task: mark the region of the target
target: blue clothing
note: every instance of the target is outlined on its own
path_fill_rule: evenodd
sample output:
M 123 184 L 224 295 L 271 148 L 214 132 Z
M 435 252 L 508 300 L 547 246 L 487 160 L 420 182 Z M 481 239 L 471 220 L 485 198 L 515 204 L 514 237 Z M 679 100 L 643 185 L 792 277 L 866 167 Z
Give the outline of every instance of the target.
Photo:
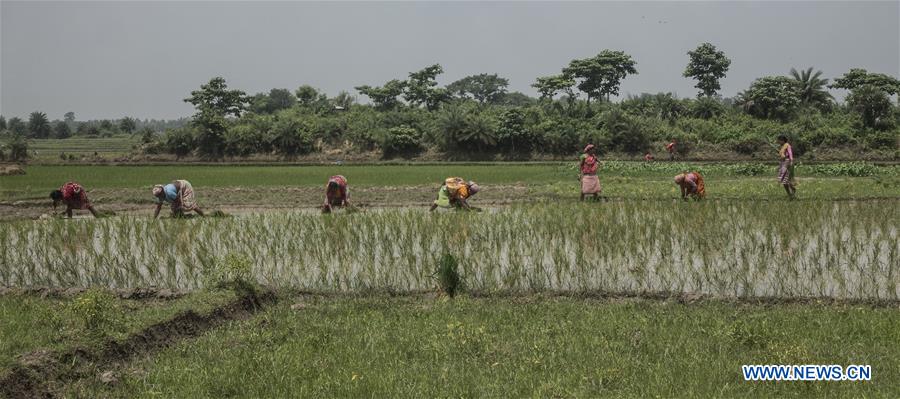
M 164 186 L 165 200 L 167 202 L 174 202 L 177 197 L 177 189 L 175 185 L 171 183 Z

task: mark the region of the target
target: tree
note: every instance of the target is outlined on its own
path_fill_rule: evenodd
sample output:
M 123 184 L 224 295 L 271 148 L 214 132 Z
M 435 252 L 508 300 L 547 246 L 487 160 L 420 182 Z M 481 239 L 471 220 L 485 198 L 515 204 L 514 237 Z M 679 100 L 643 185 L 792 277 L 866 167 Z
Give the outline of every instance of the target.
M 314 104 L 314 103 L 327 100 L 327 96 L 323 93 L 321 93 L 315 88 L 309 85 L 301 85 L 295 92 L 296 97 L 298 98 L 301 105 L 305 106 L 309 106 Z
M 354 104 L 356 99 L 347 92 L 345 91 L 340 91 L 336 97 L 331 100 L 334 106 L 339 107 L 343 109 L 348 109 Z
M 120 120 L 119 124 L 119 128 L 123 133 L 131 134 L 136 128 L 136 119 L 129 117 L 125 117 Z
M 248 99 L 249 105 L 248 109 L 253 112 L 259 114 L 271 114 L 283 109 L 287 109 L 292 107 L 297 103 L 297 99 L 288 89 L 280 89 L 272 88 L 268 94 L 264 93 L 259 93 L 253 96 Z
M 575 96 L 572 88 L 575 84 L 575 81 L 569 76 L 562 74 L 556 75 L 536 78 L 536 83 L 530 85 L 537 89 L 540 94 L 540 99 L 545 100 L 552 100 L 555 95 L 560 92 L 566 93 L 571 99 Z
M 71 136 L 71 130 L 68 124 L 62 121 L 58 121 L 55 125 L 55 137 L 58 139 L 63 139 L 67 138 Z
M 0 116 L 0 131 L 2 131 L 6 130 L 7 126 L 7 122 L 5 118 L 1 114 Z
M 813 72 L 813 67 L 807 68 L 809 69 L 798 71 L 792 67 L 790 71 L 791 77 L 798 83 L 800 90 L 800 98 L 803 105 L 813 106 L 822 109 L 827 109 L 831 104 L 834 97 L 823 88 L 828 84 L 828 79 L 821 79 L 822 71 L 817 71 Z
M 394 79 L 387 82 L 384 86 L 378 87 L 373 87 L 366 85 L 354 87 L 359 93 L 370 98 L 378 110 L 389 110 L 394 109 L 402 103 L 396 98 L 403 94 L 407 86 L 407 82 Z
M 874 128 L 879 121 L 891 114 L 892 105 L 887 93 L 877 86 L 871 85 L 863 85 L 854 88 L 847 98 L 847 103 L 849 107 L 860 114 L 862 118 L 864 126 L 868 128 Z
M 183 100 L 192 104 L 197 110 L 195 117 L 202 114 L 208 114 L 223 117 L 229 116 L 239 117 L 241 113 L 246 107 L 247 100 L 245 92 L 238 90 L 229 90 L 224 78 L 220 77 L 214 77 L 206 84 L 201 86 L 200 90 L 191 91 L 191 96 Z
M 435 64 L 418 71 L 409 73 L 409 78 L 407 82 L 404 98 L 413 106 L 419 106 L 424 104 L 428 110 L 436 110 L 440 104 L 449 100 L 450 94 L 447 89 L 437 87 L 436 76 L 444 72 L 440 64 Z
M 71 124 L 75 122 L 75 113 L 71 111 L 64 113 L 64 121 L 69 124 Z
M 297 98 L 287 89 L 272 88 L 268 95 L 270 102 L 270 106 L 273 111 L 272 112 L 293 107 L 297 103 Z
M 25 135 L 28 131 L 28 127 L 20 118 L 16 117 L 11 117 L 7 122 L 7 126 L 8 130 L 14 134 L 21 135 Z
M 834 83 L 827 87 L 851 90 L 864 86 L 871 86 L 884 92 L 889 95 L 895 95 L 900 93 L 900 80 L 889 75 L 877 73 L 870 73 L 863 69 L 855 68 L 844 74 L 841 78 L 835 79 Z
M 568 67 L 563 69 L 563 74 L 579 81 L 577 85 L 578 89 L 587 95 L 588 103 L 593 98 L 600 98 L 609 101 L 610 95 L 618 95 L 620 83 L 628 74 L 637 74 L 635 61 L 628 55 L 621 51 L 604 50 L 597 55 L 591 58 L 571 61 Z
M 799 84 L 793 79 L 783 76 L 769 76 L 755 80 L 747 90 L 741 94 L 746 107 L 751 114 L 766 119 L 779 119 L 786 122 L 792 116 L 801 102 Z
M 223 77 L 215 77 L 206 84 L 201 86 L 200 90 L 192 91 L 190 96 L 183 101 L 193 104 L 197 110 L 191 122 L 198 128 L 197 143 L 199 152 L 204 156 L 217 157 L 222 155 L 224 144 L 224 134 L 227 127 L 227 116 L 239 117 L 241 113 L 246 107 L 247 98 L 245 93 L 240 90 L 229 90 Z
M 711 97 L 715 95 L 720 88 L 719 80 L 725 77 L 731 62 L 722 51 L 718 51 L 715 46 L 709 43 L 703 43 L 694 50 L 687 52 L 690 60 L 683 74 L 684 77 L 690 77 L 698 81 L 695 87 L 699 89 L 698 97 L 702 96 Z
M 28 130 L 32 138 L 48 138 L 51 131 L 51 127 L 45 113 L 37 111 L 30 113 L 28 125 Z
M 473 98 L 482 104 L 487 103 L 498 103 L 505 93 L 509 83 L 507 79 L 499 77 L 497 74 L 480 74 L 466 77 L 456 81 L 447 86 L 447 89 L 450 93 L 455 94 L 462 98 Z
M 28 155 L 28 147 L 27 140 L 25 136 L 21 134 L 14 134 L 12 140 L 8 144 L 10 151 L 10 159 L 13 161 L 21 161 L 27 159 Z

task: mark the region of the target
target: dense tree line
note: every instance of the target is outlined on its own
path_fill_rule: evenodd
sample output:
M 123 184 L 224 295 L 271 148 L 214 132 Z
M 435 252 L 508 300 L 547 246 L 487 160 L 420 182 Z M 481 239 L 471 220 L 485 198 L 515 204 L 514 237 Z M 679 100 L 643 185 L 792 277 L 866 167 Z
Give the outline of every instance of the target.
M 679 139 L 681 152 L 702 149 L 751 155 L 771 150 L 772 139 L 783 132 L 792 136 L 799 151 L 836 146 L 856 150 L 897 152 L 900 129 L 900 108 L 890 97 L 900 95 L 900 80 L 888 75 L 853 69 L 830 83 L 816 69 L 791 70 L 787 76 L 762 76 L 732 99 L 717 94 L 732 62 L 712 44 L 704 43 L 687 53 L 688 62 L 682 75 L 696 81 L 697 98 L 679 98 L 670 93 L 644 94 L 612 102 L 624 80 L 638 72 L 638 62 L 622 51 L 604 50 L 590 58 L 572 60 L 555 75 L 537 77 L 533 85 L 540 95 L 539 99 L 508 90 L 508 80 L 496 74 L 471 75 L 441 87 L 436 80 L 444 71 L 438 63 L 377 86 L 363 85 L 354 88 L 371 103 L 360 104 L 346 91 L 332 97 L 306 84 L 293 91 L 278 88 L 252 95 L 228 87 L 223 77 L 214 78 L 184 99 L 197 109 L 189 124 L 167 130 L 163 136 L 147 136 L 145 152 L 214 158 L 269 154 L 287 157 L 338 148 L 347 151 L 381 151 L 385 157 L 411 156 L 430 150 L 445 152 L 448 158 L 464 158 L 479 154 L 526 158 L 533 154 L 570 154 L 591 141 L 607 152 L 641 153 L 662 140 Z M 53 136 L 57 130 L 43 118 L 32 115 L 28 122 L 18 121 L 16 127 L 34 136 Z M 849 89 L 845 104 L 837 103 L 827 89 Z M 133 128 L 123 118 L 117 128 Z M 4 121 L 10 131 L 13 120 Z

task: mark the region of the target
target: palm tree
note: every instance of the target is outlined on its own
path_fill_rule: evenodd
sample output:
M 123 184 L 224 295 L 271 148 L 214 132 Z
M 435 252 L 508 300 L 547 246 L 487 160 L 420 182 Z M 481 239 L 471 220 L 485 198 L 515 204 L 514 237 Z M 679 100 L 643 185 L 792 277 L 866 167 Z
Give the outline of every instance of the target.
M 798 82 L 801 89 L 801 100 L 804 105 L 811 105 L 821 109 L 829 107 L 834 97 L 823 88 L 828 84 L 828 79 L 821 79 L 822 71 L 816 71 L 813 74 L 813 67 L 807 69 L 799 71 L 791 67 L 790 75 Z

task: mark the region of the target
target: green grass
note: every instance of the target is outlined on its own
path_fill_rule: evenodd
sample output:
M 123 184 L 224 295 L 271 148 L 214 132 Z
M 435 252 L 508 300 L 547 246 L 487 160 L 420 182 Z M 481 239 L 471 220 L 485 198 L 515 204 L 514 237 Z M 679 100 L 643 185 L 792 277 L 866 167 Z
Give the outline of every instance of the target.
M 44 199 L 49 191 L 68 181 L 78 181 L 90 191 L 139 192 L 142 199 L 152 185 L 182 179 L 190 180 L 202 197 L 204 190 L 219 188 L 236 188 L 322 187 L 331 175 L 344 174 L 353 187 L 407 186 L 428 185 L 437 187 L 447 176 L 459 176 L 477 181 L 489 192 L 492 186 L 521 184 L 536 187 L 570 186 L 569 191 L 578 190 L 577 173 L 571 164 L 498 164 L 490 165 L 448 164 L 444 165 L 365 165 L 285 166 L 200 166 L 196 165 L 138 166 L 95 166 L 83 165 L 61 166 L 28 166 L 25 175 L 0 177 L 0 200 Z M 888 197 L 900 197 L 900 184 L 896 176 L 900 167 L 874 167 L 872 177 L 835 177 L 817 173 L 811 176 L 805 175 L 802 167 L 798 172 L 801 184 L 800 197 L 822 199 Z M 606 185 L 606 196 L 630 198 L 642 197 L 642 190 L 655 190 L 652 195 L 666 193 L 664 198 L 670 198 L 674 185 L 670 179 L 688 164 L 658 164 L 654 166 L 638 163 L 611 162 L 601 173 L 601 181 Z M 774 165 L 765 166 L 760 177 L 740 176 L 733 164 L 707 164 L 699 167 L 705 174 L 710 195 L 714 198 L 719 193 L 737 193 L 739 197 L 753 199 L 771 195 L 781 189 L 775 179 Z M 529 198 L 515 198 L 519 201 Z
M 285 301 L 248 321 L 232 322 L 201 337 L 128 364 L 120 382 L 111 386 L 95 383 L 70 387 L 69 395 L 91 397 L 651 397 L 896 397 L 900 391 L 900 313 L 895 309 L 874 309 L 862 306 L 780 305 L 775 307 L 709 302 L 688 305 L 651 301 L 601 301 L 564 298 L 474 299 L 463 297 L 451 300 L 367 297 L 336 299 L 299 298 L 302 309 L 291 310 L 292 301 Z M 874 380 L 867 382 L 744 382 L 741 373 L 741 364 L 871 364 Z
M 88 346 L 96 343 L 89 335 L 77 313 L 73 311 L 73 304 L 78 298 L 44 298 L 27 295 L 0 295 L 0 367 L 0 373 L 14 361 L 17 356 L 42 348 L 47 349 L 60 349 L 75 346 Z M 207 311 L 236 297 L 232 291 L 199 291 L 187 296 L 170 300 L 114 300 L 113 308 L 107 315 L 116 321 L 113 326 L 103 332 L 113 338 L 120 339 L 151 324 L 169 319 L 179 312 L 192 309 L 198 312 Z
M 884 299 L 900 299 L 898 272 L 900 245 L 896 238 L 900 210 L 895 200 L 864 201 L 708 201 L 699 203 L 676 201 L 619 201 L 566 206 L 530 205 L 499 208 L 482 212 L 428 212 L 424 209 L 394 209 L 325 216 L 312 212 L 268 212 L 223 218 L 163 219 L 129 216 L 75 221 L 59 220 L 20 221 L 0 224 L 0 240 L 9 244 L 0 247 L 0 284 L 8 285 L 199 288 L 209 270 L 215 270 L 228 253 L 248 260 L 252 277 L 265 285 L 327 291 L 354 292 L 369 289 L 412 291 L 434 288 L 434 273 L 441 253 L 451 253 L 460 260 L 460 271 L 468 287 L 482 291 L 652 292 L 695 292 L 728 297 L 822 297 Z
M 114 137 L 100 138 L 75 137 L 64 139 L 32 139 L 28 141 L 28 146 L 29 152 L 33 155 L 37 153 L 36 158 L 39 160 L 59 160 L 60 154 L 73 155 L 79 158 L 82 156 L 92 157 L 95 152 L 100 156 L 107 158 L 114 156 L 124 155 L 130 153 L 134 145 L 139 143 L 139 138 L 136 136 L 118 136 Z

